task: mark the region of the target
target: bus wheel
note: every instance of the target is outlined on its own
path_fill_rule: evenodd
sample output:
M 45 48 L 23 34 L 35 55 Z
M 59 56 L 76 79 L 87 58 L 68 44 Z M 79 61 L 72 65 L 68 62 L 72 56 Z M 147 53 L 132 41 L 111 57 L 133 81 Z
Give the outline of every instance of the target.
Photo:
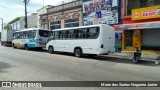
M 11 45 L 14 47 L 12 48 L 16 48 L 15 44 Z
M 2 47 L 3 46 L 3 42 L 1 42 Z
M 54 48 L 51 46 L 48 47 L 48 52 L 51 53 L 55 52 L 54 51 Z
M 76 48 L 74 51 L 75 56 L 78 57 L 82 57 L 82 50 L 80 48 Z
M 25 46 L 25 50 L 29 50 L 27 43 Z

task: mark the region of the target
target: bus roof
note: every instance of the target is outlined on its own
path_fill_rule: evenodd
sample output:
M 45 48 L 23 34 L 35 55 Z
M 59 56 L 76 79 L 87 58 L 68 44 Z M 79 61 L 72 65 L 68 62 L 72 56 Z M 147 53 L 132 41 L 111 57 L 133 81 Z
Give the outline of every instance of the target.
M 92 25 L 86 26 L 74 27 L 68 28 L 56 29 L 52 30 L 55 31 L 62 30 L 75 29 L 83 28 L 96 27 L 104 25 L 109 26 L 111 25 L 103 24 L 96 24 L 98 25 Z
M 50 30 L 39 28 L 27 28 L 29 29 L 25 29 L 17 31 L 16 32 L 28 31 L 33 30 L 37 30 L 42 29 L 40 30 L 45 30 L 49 31 Z

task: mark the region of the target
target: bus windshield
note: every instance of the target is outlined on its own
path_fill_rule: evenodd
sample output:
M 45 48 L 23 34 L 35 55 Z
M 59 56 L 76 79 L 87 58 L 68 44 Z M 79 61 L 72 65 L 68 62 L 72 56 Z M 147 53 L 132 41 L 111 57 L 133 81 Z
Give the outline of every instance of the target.
M 48 37 L 49 35 L 49 31 L 43 30 L 39 30 L 39 35 L 42 37 Z

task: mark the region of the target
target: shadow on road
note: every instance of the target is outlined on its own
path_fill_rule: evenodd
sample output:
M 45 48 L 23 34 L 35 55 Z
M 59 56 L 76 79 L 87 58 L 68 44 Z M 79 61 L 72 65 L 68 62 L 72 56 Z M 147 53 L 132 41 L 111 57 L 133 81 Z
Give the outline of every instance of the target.
M 122 63 L 129 64 L 133 64 L 132 59 L 125 58 L 119 57 L 113 57 L 112 55 L 112 57 L 105 55 L 107 56 L 102 56 L 94 57 L 91 59 L 96 60 L 105 61 L 117 63 Z M 133 65 L 137 65 L 150 66 L 160 66 L 160 65 L 156 65 L 155 62 L 151 61 L 146 61 L 142 60 L 140 61 L 136 64 Z M 87 58 L 88 58 L 88 57 L 87 56 Z
M 3 62 L 0 62 L 0 73 L 5 73 L 7 72 L 3 70 L 5 69 L 12 68 L 14 66 L 11 66 L 11 64 Z
M 128 59 L 127 57 L 119 57 L 115 56 L 114 58 L 114 56 L 106 55 L 94 57 L 89 57 L 86 55 L 84 56 L 83 57 L 83 58 L 88 59 L 90 59 L 100 61 L 108 62 L 121 63 L 129 64 L 133 64 L 132 59 Z M 148 61 L 142 60 L 140 61 L 136 64 L 134 65 L 138 65 L 151 66 L 160 66 L 158 63 L 158 65 L 154 63 L 156 62 L 152 61 Z M 68 56 L 74 57 L 74 54 L 70 53 L 62 52 L 56 52 L 53 54 Z M 39 50 L 32 49 L 28 51 L 38 52 L 47 53 L 49 54 L 47 50 L 43 50 L 39 51 Z

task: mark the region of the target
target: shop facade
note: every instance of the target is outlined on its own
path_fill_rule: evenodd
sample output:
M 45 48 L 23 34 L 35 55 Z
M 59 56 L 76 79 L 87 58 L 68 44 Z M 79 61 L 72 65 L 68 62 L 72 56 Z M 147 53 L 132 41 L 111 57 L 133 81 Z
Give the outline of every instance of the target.
M 121 31 L 122 29 L 122 51 L 134 51 L 135 49 L 135 47 L 137 47 L 141 48 L 143 52 L 149 52 L 160 53 L 160 19 L 160 5 L 156 5 L 156 6 L 145 7 L 145 8 L 132 9 L 131 14 L 132 15 L 125 15 L 126 9 L 124 8 L 122 8 L 123 15 L 122 16 L 122 20 L 123 24 L 117 26 Z M 123 3 L 125 7 L 125 3 L 126 4 L 125 0 L 124 1 Z
M 41 17 L 42 24 L 41 22 L 41 24 L 42 28 L 51 30 L 64 28 L 75 27 L 81 26 L 83 25 L 82 22 L 82 2 L 81 0 L 77 0 L 75 1 L 74 1 L 67 3 L 62 4 L 57 6 L 53 6 L 49 8 L 47 8 L 47 13 L 40 15 Z
M 119 28 L 119 25 L 114 25 L 115 33 L 115 51 L 117 52 L 121 52 L 122 50 L 122 29 Z

